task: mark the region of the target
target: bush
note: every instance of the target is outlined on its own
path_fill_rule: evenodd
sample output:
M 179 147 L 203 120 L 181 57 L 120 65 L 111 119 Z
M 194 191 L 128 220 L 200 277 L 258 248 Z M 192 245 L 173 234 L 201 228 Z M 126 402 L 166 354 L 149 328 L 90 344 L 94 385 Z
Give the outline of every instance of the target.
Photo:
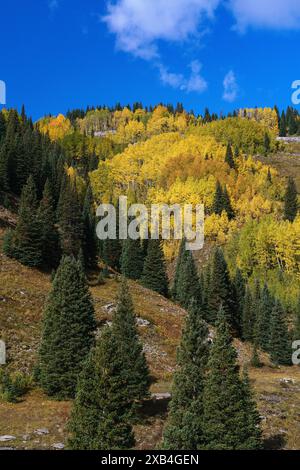
M 31 377 L 25 375 L 21 373 L 10 374 L 5 370 L 0 370 L 0 399 L 7 402 L 12 403 L 17 403 L 21 397 L 27 393 L 31 386 Z

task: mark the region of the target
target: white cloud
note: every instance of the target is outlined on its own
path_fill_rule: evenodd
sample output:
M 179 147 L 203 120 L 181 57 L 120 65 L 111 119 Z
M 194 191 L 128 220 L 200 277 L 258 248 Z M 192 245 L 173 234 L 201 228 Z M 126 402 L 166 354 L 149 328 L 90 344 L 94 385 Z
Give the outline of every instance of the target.
M 204 92 L 207 88 L 207 83 L 200 73 L 202 68 L 202 64 L 198 61 L 194 60 L 190 65 L 191 72 L 190 77 L 186 78 L 183 74 L 178 74 L 170 72 L 165 66 L 160 63 L 157 64 L 160 74 L 160 78 L 163 83 L 172 87 L 176 89 L 179 89 L 188 93 L 192 92 L 196 92 L 200 93 Z
M 287 29 L 300 29 L 300 5 L 299 0 L 229 0 L 229 5 L 236 19 L 236 29 L 243 32 L 250 26 L 254 27 L 274 29 L 282 30 Z
M 223 95 L 223 99 L 228 102 L 233 102 L 237 99 L 239 89 L 238 86 L 234 72 L 231 69 L 226 75 L 223 82 L 224 90 Z
M 116 35 L 118 48 L 124 51 L 129 52 L 139 57 L 146 59 L 153 59 L 159 55 L 157 42 L 161 40 L 175 42 L 181 42 L 186 40 L 192 36 L 196 36 L 199 32 L 199 27 L 206 18 L 212 18 L 215 10 L 222 0 L 118 0 L 114 3 L 108 3 L 107 11 L 107 15 L 103 17 L 103 21 L 107 24 L 109 31 Z

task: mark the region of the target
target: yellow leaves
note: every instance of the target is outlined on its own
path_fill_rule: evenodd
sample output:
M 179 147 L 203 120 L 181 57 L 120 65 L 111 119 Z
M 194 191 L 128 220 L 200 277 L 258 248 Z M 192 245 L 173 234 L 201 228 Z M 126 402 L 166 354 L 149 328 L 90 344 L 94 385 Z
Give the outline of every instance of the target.
M 218 243 L 223 244 L 227 241 L 232 231 L 236 230 L 237 226 L 236 221 L 229 221 L 227 214 L 223 211 L 221 215 L 213 214 L 205 218 L 205 237 L 211 240 L 217 241 Z
M 115 140 L 119 143 L 126 144 L 131 143 L 129 144 L 133 144 L 137 142 L 143 138 L 145 134 L 145 127 L 143 123 L 138 121 L 133 120 L 128 123 L 129 124 L 119 126 L 118 130 L 115 136 Z
M 273 209 L 273 205 L 271 201 L 264 198 L 261 194 L 257 194 L 252 197 L 249 197 L 249 193 L 245 193 L 241 197 L 237 203 L 237 206 L 241 215 L 245 217 L 249 216 L 254 219 L 257 219 L 261 217 L 266 214 L 270 214 Z
M 278 118 L 275 109 L 265 107 L 267 108 L 251 108 L 241 109 L 239 112 L 239 116 L 243 118 L 251 119 L 259 122 L 271 130 L 274 134 L 278 135 L 279 130 L 278 127 Z
M 38 126 L 40 131 L 45 134 L 48 133 L 51 140 L 57 140 L 61 139 L 72 132 L 72 127 L 69 119 L 66 119 L 61 113 L 55 118 L 44 118 L 38 122 Z

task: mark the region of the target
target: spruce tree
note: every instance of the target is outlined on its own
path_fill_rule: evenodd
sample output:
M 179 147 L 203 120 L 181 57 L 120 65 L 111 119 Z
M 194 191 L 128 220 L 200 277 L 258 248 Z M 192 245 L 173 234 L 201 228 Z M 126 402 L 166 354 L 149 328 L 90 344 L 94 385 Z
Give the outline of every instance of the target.
M 17 259 L 24 265 L 32 267 L 39 267 L 42 263 L 42 251 L 41 228 L 37 213 L 37 201 L 35 184 L 32 176 L 30 176 L 22 192 L 18 215 L 18 221 L 14 238 L 14 248 L 13 250 Z
M 286 189 L 284 203 L 284 219 L 289 221 L 292 222 L 294 221 L 297 215 L 298 207 L 298 202 L 297 191 L 295 183 L 293 178 L 289 177 Z
M 38 209 L 37 217 L 40 225 L 41 237 L 41 245 L 42 257 L 44 266 L 51 268 L 55 268 L 58 266 L 60 258 L 60 250 L 58 233 L 55 224 L 55 219 L 54 200 L 52 196 L 52 188 L 48 179 L 44 188 L 43 196 Z
M 143 286 L 165 296 L 168 296 L 168 281 L 166 272 L 166 268 L 163 250 L 161 244 L 160 240 L 151 239 L 149 240 L 148 251 L 147 256 L 145 260 L 141 282 Z
M 218 214 L 216 215 L 221 215 L 223 210 L 224 210 L 224 205 L 223 192 L 222 187 L 219 181 L 217 181 L 216 186 L 215 192 L 212 209 L 213 213 Z
M 186 249 L 186 240 L 187 239 L 183 238 L 180 244 L 179 249 L 178 256 L 177 256 L 175 272 L 173 283 L 171 289 L 171 294 L 174 300 L 177 300 L 178 280 L 180 274 L 181 268 L 183 261 Z
M 136 323 L 136 319 L 132 300 L 126 280 L 123 277 L 118 294 L 117 303 L 117 307 L 113 315 L 112 322 L 112 331 L 117 343 L 119 354 L 123 361 L 122 368 L 123 385 L 127 392 L 128 396 L 134 401 L 138 401 L 146 398 L 149 392 L 150 380 L 149 372 L 142 345 L 139 339 Z
M 241 336 L 242 332 L 243 315 L 244 297 L 245 299 L 246 285 L 245 280 L 240 269 L 238 268 L 235 275 L 233 282 L 234 296 L 236 302 L 235 309 L 236 314 L 235 319 L 236 329 L 239 336 Z
M 252 305 L 253 300 L 249 286 L 246 289 L 245 295 L 243 303 L 242 324 L 242 339 L 246 341 L 252 341 L 253 337 L 253 333 L 254 323 Z
M 180 268 L 177 274 L 176 285 L 177 292 L 176 293 L 176 299 L 184 308 L 188 308 L 190 303 L 193 298 L 199 307 L 201 306 L 202 302 L 201 289 L 200 282 L 198 274 L 193 255 L 191 251 L 185 249 L 184 253 L 180 255 L 182 256 Z
M 282 306 L 279 301 L 277 301 L 272 311 L 271 318 L 271 324 L 270 337 L 269 350 L 271 359 L 274 364 L 279 365 L 291 365 L 292 349 L 291 340 L 285 320 L 285 313 Z
M 192 300 L 189 308 L 185 326 L 177 356 L 178 369 L 175 373 L 168 419 L 163 434 L 163 448 L 170 450 L 194 450 L 199 449 L 204 445 L 203 412 L 203 391 L 209 351 L 208 334 L 209 333 L 207 324 L 201 319 L 198 303 Z
M 105 327 L 96 345 L 85 364 L 80 377 L 75 401 L 70 421 L 68 427 L 70 434 L 68 442 L 68 447 L 73 450 L 124 450 L 132 448 L 135 442 L 130 418 L 133 402 L 124 386 L 122 369 L 123 359 L 119 354 L 117 339 L 114 335 L 111 328 Z
M 264 151 L 266 157 L 270 152 L 270 146 L 271 142 L 269 134 L 266 131 L 264 138 Z
M 94 343 L 94 333 L 96 326 L 92 299 L 87 286 L 85 276 L 79 263 L 72 257 L 63 257 L 55 276 L 50 294 L 44 312 L 42 340 L 40 345 L 38 369 L 40 384 L 48 395 L 62 399 L 74 397 L 78 375 L 82 369 L 82 365 Z
M 93 206 L 94 201 L 91 186 L 89 185 L 86 192 L 84 203 L 82 216 L 83 228 L 83 241 L 82 246 L 85 263 L 85 266 L 91 269 L 95 267 L 98 248 L 97 244 L 96 233 L 96 227 L 95 214 Z
M 204 420 L 204 426 L 206 437 L 206 449 L 223 450 L 240 450 L 245 449 L 249 450 L 259 449 L 261 445 L 259 428 L 255 427 L 259 424 L 259 419 L 255 405 L 251 398 L 249 384 L 241 380 L 239 374 L 239 368 L 237 364 L 237 355 L 233 346 L 224 310 L 221 308 L 218 316 L 217 329 L 217 333 L 212 346 L 208 366 L 209 370 L 204 388 L 203 403 L 204 410 L 203 414 Z
M 270 332 L 271 316 L 274 305 L 274 301 L 271 295 L 267 285 L 265 284 L 262 290 L 261 295 L 259 307 L 257 314 L 256 327 L 255 325 L 256 333 L 256 337 L 257 343 L 262 350 L 267 351 L 269 347 L 270 341 Z
M 284 111 L 283 110 L 281 116 L 280 120 L 279 135 L 281 137 L 286 137 L 287 133 L 287 127 L 285 115 Z
M 294 325 L 294 329 L 293 334 L 295 340 L 300 340 L 300 295 L 299 295 L 295 311 Z
M 123 275 L 129 279 L 136 280 L 140 279 L 143 271 L 144 259 L 144 255 L 143 250 L 140 239 L 134 240 L 128 238 L 128 239 L 123 242 L 123 246 L 121 260 L 121 271 Z
M 234 160 L 232 148 L 230 144 L 227 145 L 227 146 L 225 158 L 225 162 L 228 164 L 231 169 L 235 169 L 235 162 Z
M 223 197 L 222 195 L 223 205 L 223 209 L 227 214 L 229 220 L 231 220 L 235 217 L 235 213 L 231 203 L 230 197 L 228 193 L 226 186 L 223 191 Z
M 230 325 L 234 328 L 236 323 L 235 314 L 235 303 L 233 297 L 233 290 L 226 261 L 223 252 L 220 248 L 217 248 L 214 253 L 212 264 L 212 272 L 210 284 L 210 290 L 208 302 L 209 316 L 210 321 L 214 323 L 217 317 L 220 307 L 223 306 L 226 317 Z

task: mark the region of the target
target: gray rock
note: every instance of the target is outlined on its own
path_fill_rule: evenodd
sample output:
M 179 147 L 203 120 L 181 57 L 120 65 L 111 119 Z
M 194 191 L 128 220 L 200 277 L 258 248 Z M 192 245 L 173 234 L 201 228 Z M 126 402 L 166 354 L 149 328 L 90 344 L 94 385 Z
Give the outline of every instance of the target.
M 142 327 L 146 327 L 150 325 L 150 322 L 148 320 L 138 317 L 137 316 L 136 321 L 137 325 Z
M 6 442 L 15 440 L 16 438 L 15 436 L 7 435 L 4 435 L 0 436 L 0 442 Z
M 36 430 L 33 432 L 37 435 L 42 436 L 40 435 L 45 435 L 49 434 L 49 430 L 46 428 L 41 428 Z
M 51 447 L 57 450 L 63 450 L 65 447 L 66 446 L 62 443 L 54 443 Z
M 151 398 L 155 400 L 159 400 L 170 399 L 171 397 L 171 393 L 166 392 L 164 393 L 155 393 L 151 395 Z
M 0 447 L 0 451 L 7 451 L 16 450 L 14 448 L 10 447 Z

